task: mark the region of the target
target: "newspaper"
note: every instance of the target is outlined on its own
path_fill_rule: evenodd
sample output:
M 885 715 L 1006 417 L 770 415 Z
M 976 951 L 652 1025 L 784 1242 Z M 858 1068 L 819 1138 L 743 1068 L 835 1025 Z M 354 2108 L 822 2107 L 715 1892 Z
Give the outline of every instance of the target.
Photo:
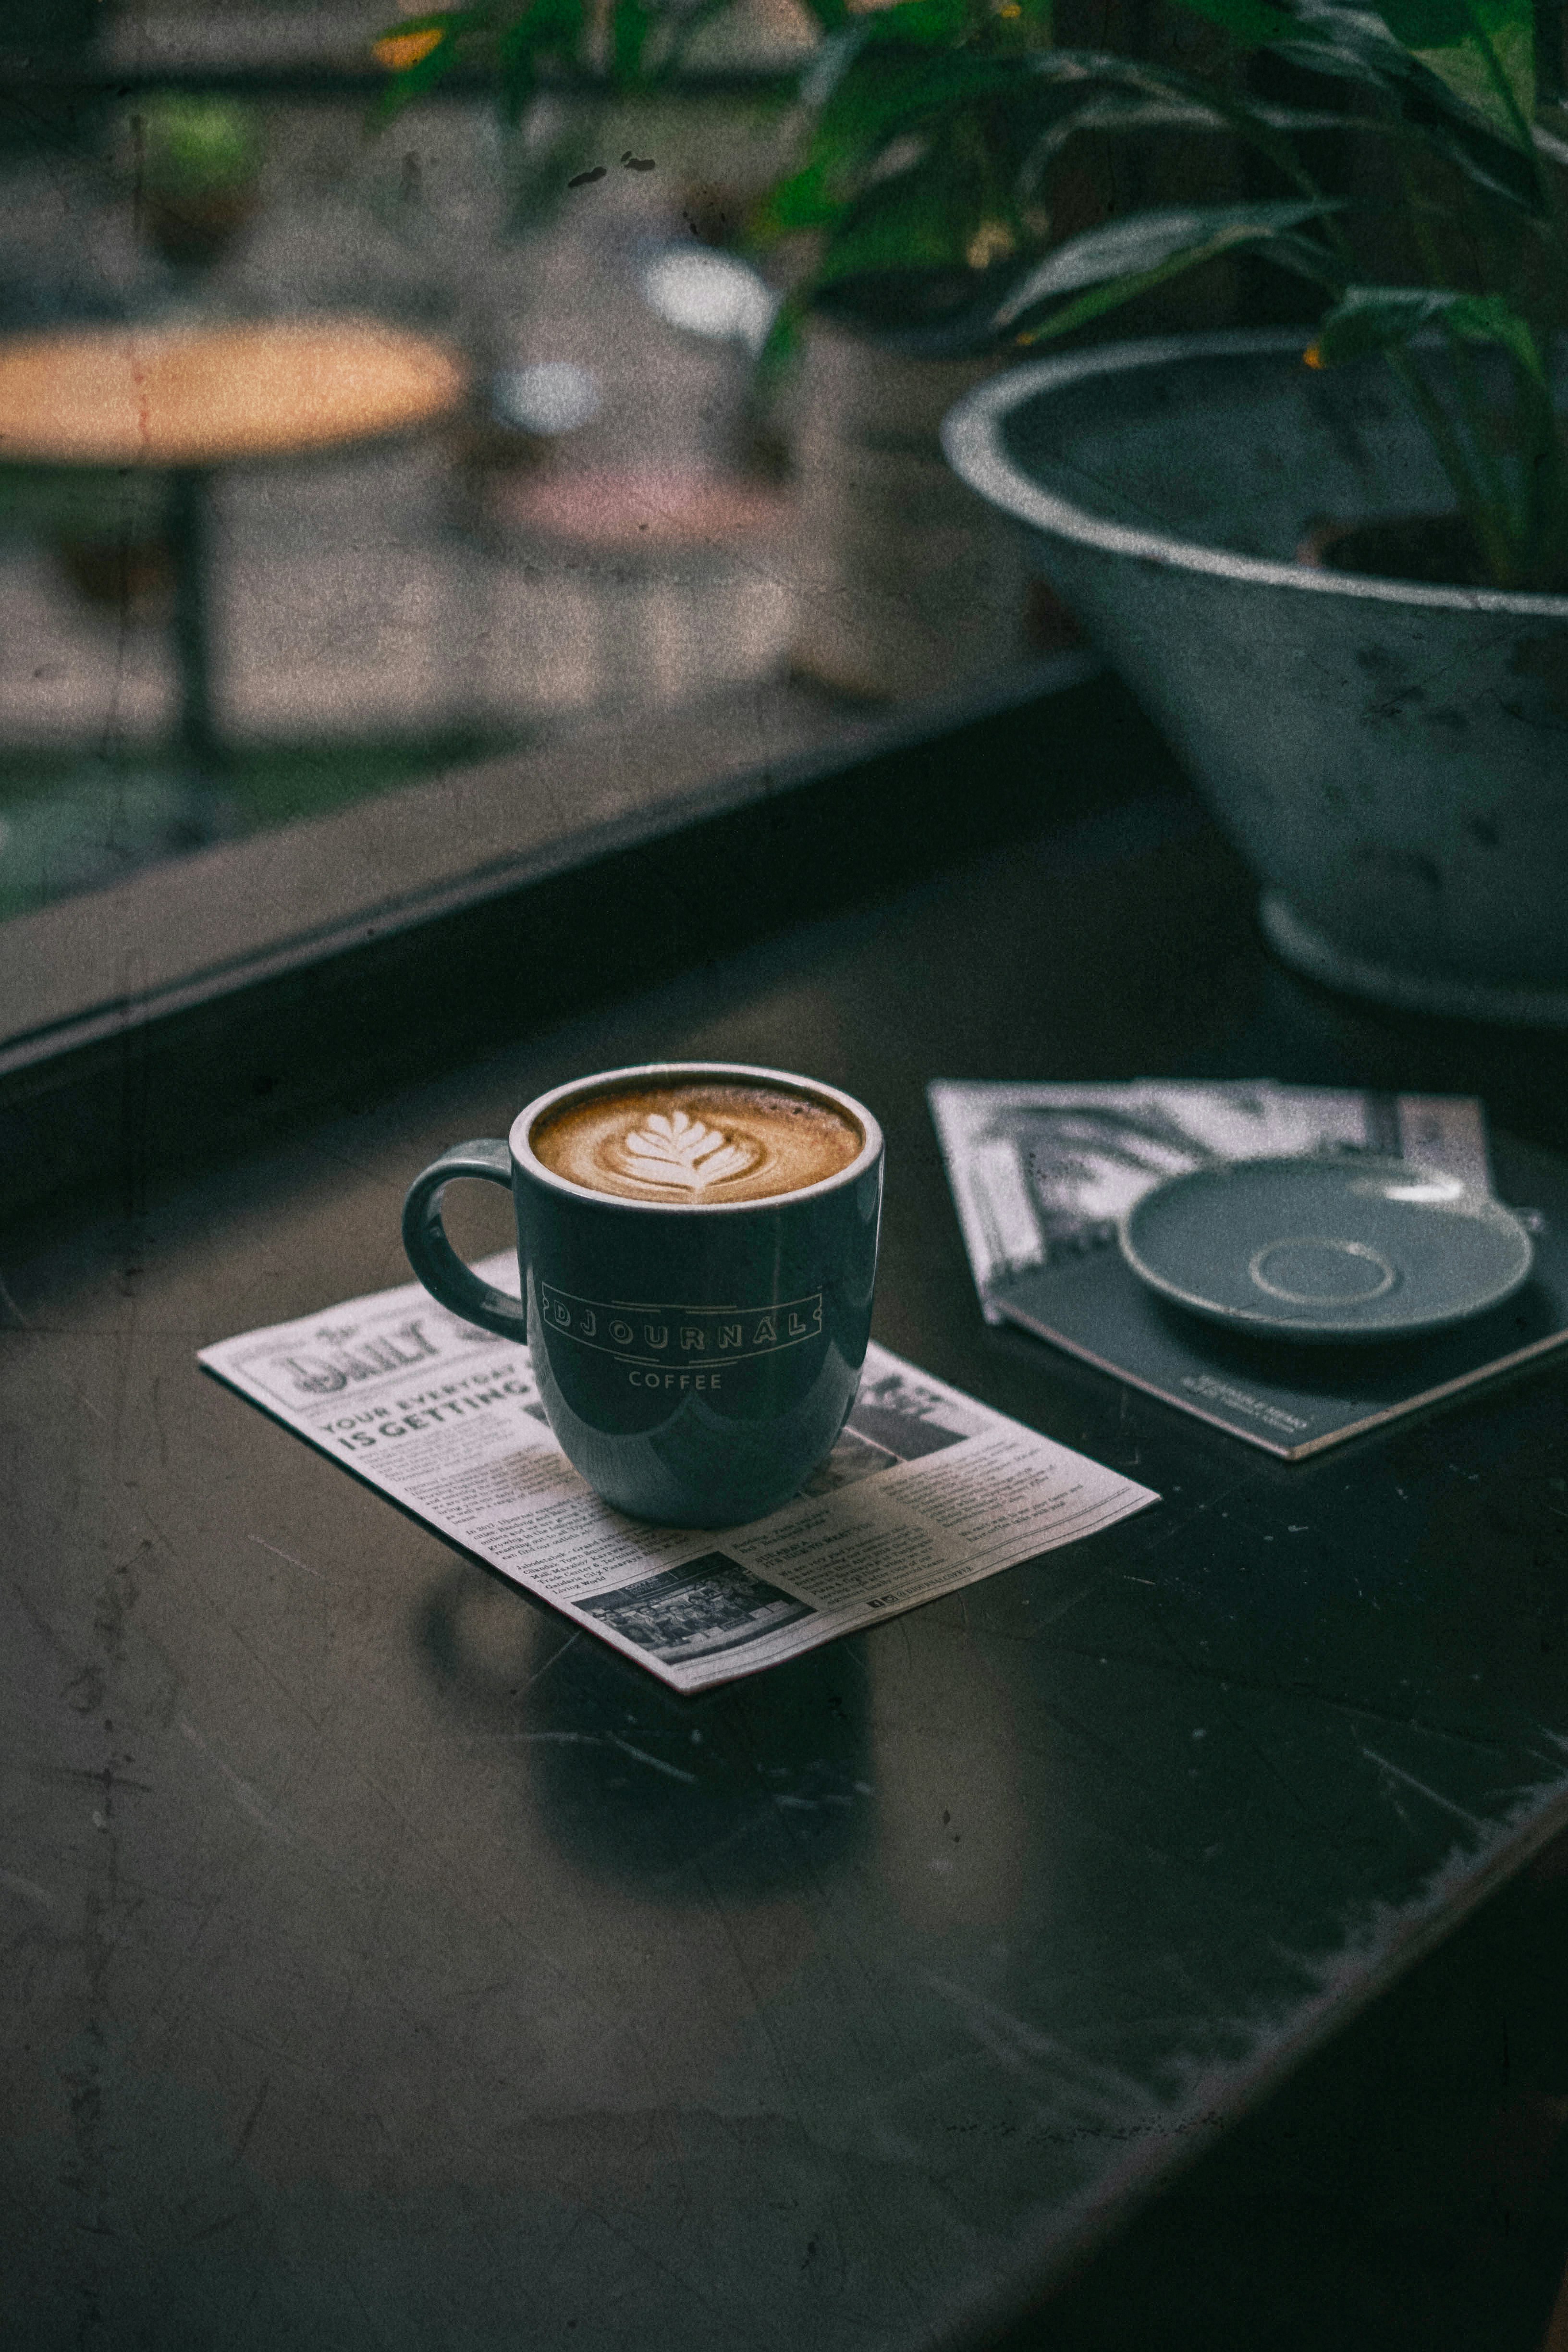
M 724 1531 L 665 1528 L 626 1517 L 600 1500 L 564 1459 L 548 1425 L 526 1349 L 461 1321 L 413 1283 L 202 1349 L 198 1360 L 211 1372 L 434 1529 L 685 1694 L 741 1677 L 1100 1529 L 1159 1499 L 1147 1489 L 995 1412 L 873 1344 L 846 1433 L 796 1499 L 766 1518 Z M 517 1292 L 516 1258 L 503 1252 L 476 1268 L 485 1280 Z
M 984 1315 L 993 1324 L 1006 1319 L 996 1292 L 1019 1276 L 1100 1248 L 1113 1240 L 1118 1218 L 1158 1181 L 1213 1162 L 1328 1150 L 1371 1150 L 1437 1166 L 1483 1191 L 1491 1189 L 1483 1114 L 1473 1098 L 1313 1088 L 1263 1080 L 1245 1082 L 1140 1080 L 1100 1085 L 935 1081 L 927 1091 Z

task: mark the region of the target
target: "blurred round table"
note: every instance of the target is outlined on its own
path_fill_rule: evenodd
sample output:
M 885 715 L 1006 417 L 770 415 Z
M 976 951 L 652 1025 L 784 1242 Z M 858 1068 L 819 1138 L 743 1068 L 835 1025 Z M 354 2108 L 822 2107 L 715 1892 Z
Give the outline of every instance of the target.
M 443 343 L 364 318 L 342 317 L 266 321 L 71 328 L 0 341 L 0 462 L 62 468 L 142 468 L 168 476 L 174 595 L 173 629 L 180 687 L 178 733 L 184 752 L 204 769 L 219 763 L 221 748 L 213 715 L 207 599 L 208 478 L 217 467 L 334 450 L 416 430 L 451 415 L 465 393 L 468 373 L 460 358 Z

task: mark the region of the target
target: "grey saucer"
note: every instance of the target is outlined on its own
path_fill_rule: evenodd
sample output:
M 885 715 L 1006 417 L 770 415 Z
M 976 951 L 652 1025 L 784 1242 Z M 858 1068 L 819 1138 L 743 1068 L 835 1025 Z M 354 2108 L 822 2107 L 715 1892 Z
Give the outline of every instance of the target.
M 1439 1330 L 1482 1313 L 1510 1297 L 1530 1275 L 1533 1255 L 1530 1234 L 1510 1211 L 1451 1176 L 1395 1159 L 1351 1154 L 1259 1159 L 1192 1171 L 1160 1182 L 1123 1214 L 1118 1234 L 1125 1261 L 1150 1288 L 1189 1310 L 1237 1330 L 1303 1342 L 1389 1339 Z

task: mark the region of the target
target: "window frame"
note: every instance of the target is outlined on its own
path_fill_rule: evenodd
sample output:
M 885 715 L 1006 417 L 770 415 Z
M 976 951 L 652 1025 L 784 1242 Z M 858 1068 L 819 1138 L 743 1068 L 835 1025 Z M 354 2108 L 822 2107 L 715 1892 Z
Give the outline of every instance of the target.
M 786 685 L 705 708 L 584 728 L 554 743 L 188 856 L 0 925 L 0 1216 L 112 1183 L 132 1207 L 158 1168 L 246 1147 L 334 1102 L 378 1097 L 423 1073 L 793 924 L 831 913 L 972 853 L 1171 782 L 1171 760 L 1128 694 L 1089 653 L 1073 652 L 1014 667 L 971 690 L 861 717 Z

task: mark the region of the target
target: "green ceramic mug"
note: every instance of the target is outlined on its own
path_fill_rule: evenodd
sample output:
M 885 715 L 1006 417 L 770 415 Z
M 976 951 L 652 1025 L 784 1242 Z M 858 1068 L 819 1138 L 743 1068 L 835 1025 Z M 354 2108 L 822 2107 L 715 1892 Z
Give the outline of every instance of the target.
M 737 1064 L 651 1064 L 582 1078 L 537 1097 L 514 1120 L 509 1139 L 455 1145 L 418 1176 L 406 1197 L 402 1231 L 414 1272 L 443 1306 L 488 1329 L 531 1345 L 533 1367 L 552 1427 L 567 1457 L 605 1499 L 631 1515 L 677 1525 L 723 1527 L 760 1517 L 785 1503 L 832 1449 L 853 1403 L 870 1331 L 885 1150 L 876 1118 L 853 1097 L 814 1079 Z M 515 1202 L 521 1301 L 482 1283 L 452 1250 L 440 1218 L 444 1186 L 459 1176 L 507 1184 Z

